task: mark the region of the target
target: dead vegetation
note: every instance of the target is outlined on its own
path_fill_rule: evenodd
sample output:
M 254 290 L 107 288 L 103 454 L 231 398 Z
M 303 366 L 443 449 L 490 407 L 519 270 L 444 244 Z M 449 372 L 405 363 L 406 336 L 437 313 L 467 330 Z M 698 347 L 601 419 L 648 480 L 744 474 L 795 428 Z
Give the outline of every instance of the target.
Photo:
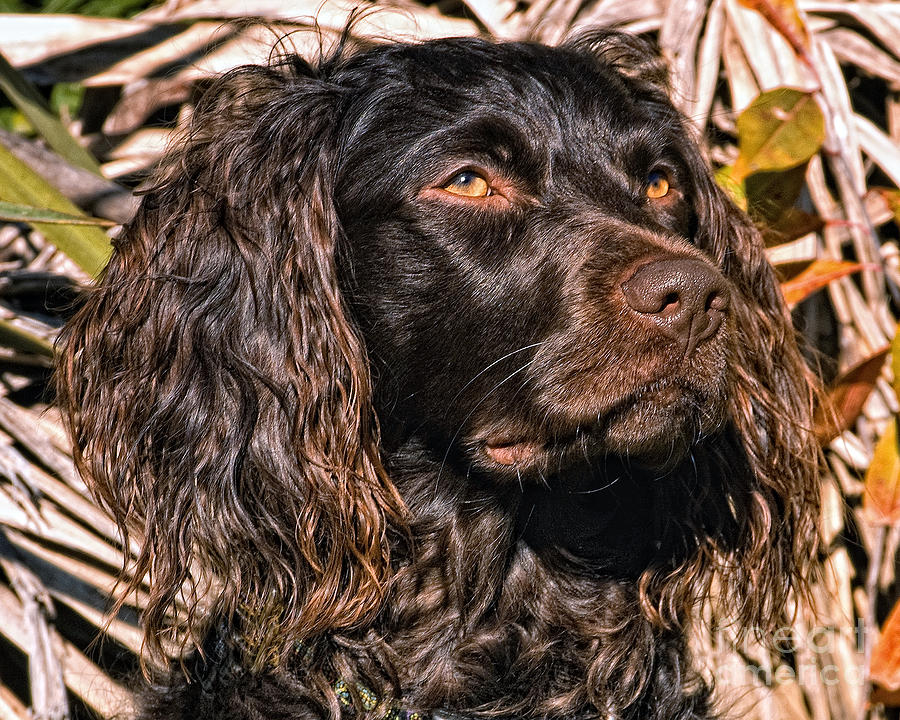
M 727 626 L 696 634 L 697 653 L 716 680 L 723 707 L 741 718 L 812 720 L 896 717 L 900 699 L 900 611 L 888 616 L 897 598 L 897 552 L 900 541 L 900 460 L 896 431 L 898 360 L 889 361 L 900 297 L 900 3 L 851 0 L 445 0 L 429 5 L 411 2 L 380 3 L 355 24 L 354 32 L 372 41 L 483 34 L 500 38 L 531 38 L 553 43 L 581 27 L 610 26 L 655 37 L 670 64 L 677 103 L 707 137 L 722 181 L 765 227 L 767 240 L 799 322 L 819 352 L 835 411 L 819 428 L 828 464 L 822 525 L 825 571 L 814 593 L 815 613 L 804 608 L 771 646 L 735 641 Z M 105 618 L 116 575 L 134 548 L 122 548 L 111 520 L 95 505 L 71 467 L 69 449 L 46 391 L 53 340 L 74 299 L 73 286 L 90 280 L 109 251 L 105 226 L 126 220 L 133 206 L 130 190 L 163 152 L 210 75 L 247 62 L 265 62 L 274 50 L 310 53 L 341 31 L 357 4 L 336 0 L 173 0 L 126 20 L 50 15 L 0 15 L 0 87 L 10 103 L 7 125 L 22 132 L 0 132 L 0 496 L 0 720 L 116 715 L 128 709 L 131 697 L 121 680 L 138 667 L 140 597 L 131 597 L 115 619 Z M 81 103 L 56 115 L 44 102 L 50 87 L 76 88 Z M 783 87 L 799 92 L 767 94 Z

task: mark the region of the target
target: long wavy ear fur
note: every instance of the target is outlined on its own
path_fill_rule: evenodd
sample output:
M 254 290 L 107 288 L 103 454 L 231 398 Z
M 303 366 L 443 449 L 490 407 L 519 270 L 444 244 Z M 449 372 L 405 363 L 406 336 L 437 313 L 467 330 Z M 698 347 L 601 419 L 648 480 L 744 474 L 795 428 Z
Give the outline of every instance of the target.
M 565 45 L 588 53 L 601 63 L 610 67 L 626 78 L 663 92 L 669 92 L 669 70 L 664 60 L 649 42 L 639 37 L 608 29 L 597 29 L 580 33 L 567 40 Z
M 297 59 L 290 68 L 240 68 L 221 79 L 197 109 L 188 141 L 166 161 L 133 221 L 124 229 L 102 281 L 63 333 L 57 379 L 59 399 L 73 437 L 77 464 L 97 495 L 113 511 L 124 532 L 137 532 L 143 545 L 129 572 L 133 588 L 149 573 L 151 591 L 144 616 L 148 649 L 161 654 L 167 641 L 199 643 L 210 616 L 229 616 L 239 622 L 252 665 L 271 663 L 279 651 L 322 631 L 366 624 L 378 608 L 388 572 L 388 534 L 403 523 L 403 504 L 379 463 L 377 425 L 369 402 L 370 382 L 364 348 L 347 318 L 335 277 L 334 253 L 339 227 L 331 197 L 338 91 L 316 78 L 316 72 Z M 183 593 L 188 609 L 203 605 L 209 612 L 178 610 Z
M 790 590 L 806 596 L 817 555 L 818 541 L 820 447 L 813 431 L 813 414 L 820 390 L 819 381 L 804 361 L 793 325 L 774 271 L 766 259 L 762 239 L 748 217 L 738 210 L 705 174 L 709 186 L 700 193 L 698 240 L 716 259 L 745 301 L 733 303 L 735 315 L 733 329 L 737 336 L 729 362 L 733 391 L 731 419 L 747 461 L 749 475 L 744 493 L 735 499 L 740 543 L 720 565 L 726 603 L 745 626 L 767 631 L 783 618 Z M 731 457 L 717 459 L 723 469 L 734 463 Z
M 697 222 L 694 242 L 714 259 L 741 297 L 732 303 L 734 340 L 729 365 L 734 396 L 731 402 L 731 431 L 710 444 L 706 453 L 695 455 L 691 475 L 720 479 L 720 485 L 705 488 L 708 500 L 697 500 L 699 516 L 691 529 L 698 542 L 698 551 L 677 570 L 661 576 L 650 570 L 642 580 L 642 600 L 647 614 L 666 624 L 715 590 L 719 603 L 741 627 L 764 634 L 781 621 L 791 591 L 806 595 L 818 545 L 819 481 L 820 450 L 812 430 L 812 416 L 820 387 L 817 379 L 804 362 L 776 276 L 766 259 L 762 239 L 746 214 L 738 210 L 715 183 L 699 149 L 686 157 L 698 186 L 692 190 Z M 569 42 L 615 69 L 637 94 L 653 104 L 666 125 L 692 135 L 691 125 L 665 98 L 668 88 L 666 65 L 651 45 L 643 40 L 611 31 L 593 31 Z

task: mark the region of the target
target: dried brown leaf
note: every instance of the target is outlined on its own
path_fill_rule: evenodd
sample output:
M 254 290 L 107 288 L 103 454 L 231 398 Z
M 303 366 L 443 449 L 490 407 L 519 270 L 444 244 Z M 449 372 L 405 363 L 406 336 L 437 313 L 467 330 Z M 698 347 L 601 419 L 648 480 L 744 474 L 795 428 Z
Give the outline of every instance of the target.
M 0 682 L 0 720 L 32 720 L 32 716 L 29 712 L 28 709 L 19 699 L 7 686 Z
M 739 0 L 740 4 L 761 14 L 771 26 L 777 30 L 788 42 L 798 56 L 803 58 L 806 63 L 812 65 L 809 55 L 810 39 L 809 32 L 794 0 Z
M 0 24 L 0 46 L 10 63 L 18 67 L 33 65 L 53 57 L 64 55 L 83 48 L 148 32 L 154 26 L 149 23 L 117 19 L 81 17 L 73 15 L 39 14 L 20 14 L 16 15 L 3 15 Z
M 848 17 L 862 25 L 880 41 L 885 49 L 892 52 L 899 57 L 897 39 L 900 35 L 900 5 L 894 0 L 890 0 L 879 2 L 859 2 L 843 0 L 807 0 L 802 4 L 806 13 L 820 13 L 838 16 L 846 25 Z
M 865 72 L 876 77 L 880 77 L 893 83 L 900 83 L 900 63 L 857 32 L 845 27 L 837 27 L 821 35 L 831 47 L 836 55 L 845 63 L 854 65 Z
M 845 431 L 852 427 L 862 412 L 863 406 L 874 388 L 890 352 L 890 346 L 885 346 L 869 357 L 853 365 L 838 376 L 829 390 L 825 401 L 817 409 L 814 424 L 817 437 L 822 445 L 826 445 Z
M 295 0 L 287 4 L 281 0 L 196 0 L 176 3 L 167 3 L 144 12 L 136 18 L 142 21 L 167 22 L 180 22 L 197 19 L 258 17 L 269 21 L 282 20 L 339 32 L 345 28 L 351 15 L 357 16 L 353 32 L 360 36 L 378 39 L 420 39 L 451 36 L 469 36 L 478 34 L 477 25 L 471 21 L 447 16 L 430 7 L 412 4 L 399 7 L 380 5 L 375 12 L 358 12 L 376 9 L 375 4 L 348 0 L 330 0 L 324 3 L 319 0 Z
M 900 147 L 882 130 L 869 120 L 859 115 L 854 115 L 854 120 L 861 147 L 872 162 L 879 166 L 883 171 L 896 185 L 900 187 Z
M 740 42 L 757 81 L 764 91 L 782 87 L 789 87 L 810 91 L 816 89 L 819 84 L 815 73 L 808 62 L 802 59 L 790 43 L 760 12 L 748 8 L 741 4 L 739 0 L 727 0 L 726 4 L 729 22 Z
M 132 55 L 108 68 L 103 72 L 88 78 L 84 82 L 84 86 L 126 85 L 151 76 L 160 70 L 192 60 L 195 53 L 208 53 L 223 41 L 234 34 L 235 28 L 227 23 L 199 21 L 192 24 L 183 32 L 147 49 Z

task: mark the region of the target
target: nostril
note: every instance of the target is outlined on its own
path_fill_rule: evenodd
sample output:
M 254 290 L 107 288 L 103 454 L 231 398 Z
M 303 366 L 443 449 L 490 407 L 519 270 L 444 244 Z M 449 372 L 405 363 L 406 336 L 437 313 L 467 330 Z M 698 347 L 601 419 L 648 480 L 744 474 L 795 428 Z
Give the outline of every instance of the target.
M 680 300 L 679 296 L 677 292 L 670 292 L 664 299 L 663 303 L 663 307 L 677 304 Z

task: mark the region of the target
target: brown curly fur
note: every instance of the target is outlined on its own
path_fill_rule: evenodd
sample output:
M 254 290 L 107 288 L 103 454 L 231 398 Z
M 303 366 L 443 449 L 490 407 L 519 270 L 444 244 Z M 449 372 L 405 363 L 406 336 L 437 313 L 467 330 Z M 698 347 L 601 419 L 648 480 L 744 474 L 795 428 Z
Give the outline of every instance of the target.
M 699 718 L 712 716 L 706 687 L 691 670 L 683 638 L 685 622 L 707 600 L 726 608 L 739 625 L 764 635 L 779 620 L 790 592 L 803 588 L 815 549 L 817 447 L 809 431 L 815 384 L 801 357 L 779 289 L 756 230 L 716 187 L 684 121 L 667 101 L 663 66 L 641 41 L 613 33 L 594 33 L 559 48 L 458 39 L 333 53 L 313 67 L 294 55 L 271 67 L 244 67 L 220 78 L 196 110 L 188 138 L 167 157 L 121 237 L 102 280 L 63 333 L 57 387 L 83 476 L 142 548 L 127 576 L 132 587 L 150 577 L 144 622 L 148 652 L 164 656 L 170 642 L 204 650 L 146 696 L 145 716 L 207 718 L 380 716 L 385 710 L 342 709 L 332 688 L 337 679 L 363 684 L 408 709 L 523 717 Z M 626 309 L 617 286 L 646 261 L 657 258 L 693 260 L 729 300 L 721 329 L 688 351 Z M 462 169 L 486 176 L 496 192 L 478 200 L 447 193 L 448 182 Z M 647 201 L 641 184 L 655 163 L 665 168 L 673 187 L 663 204 Z

